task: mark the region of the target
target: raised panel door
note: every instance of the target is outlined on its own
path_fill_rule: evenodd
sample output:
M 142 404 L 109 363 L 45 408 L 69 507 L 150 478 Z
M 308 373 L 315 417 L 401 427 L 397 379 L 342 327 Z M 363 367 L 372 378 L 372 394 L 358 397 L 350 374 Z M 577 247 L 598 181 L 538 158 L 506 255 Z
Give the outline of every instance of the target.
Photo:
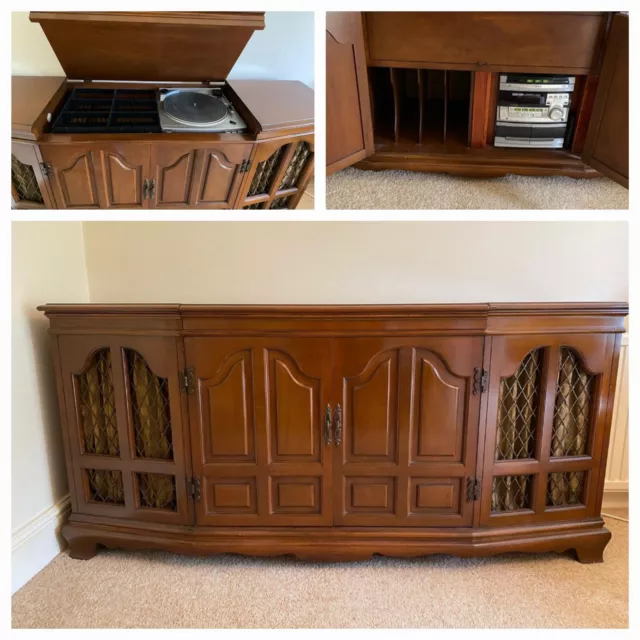
M 68 444 L 71 454 L 77 511 L 81 513 L 164 523 L 187 524 L 193 521 L 192 505 L 187 496 L 187 462 L 190 457 L 183 421 L 178 370 L 178 346 L 175 338 L 108 336 L 64 336 L 58 338 L 66 416 Z
M 284 526 L 327 525 L 332 523 L 331 476 L 332 459 L 325 421 L 325 407 L 329 401 L 331 386 L 331 341 L 326 339 L 194 338 L 185 339 L 187 363 L 194 373 L 194 393 L 189 396 L 194 474 L 201 478 L 201 500 L 196 503 L 197 523 L 221 526 Z
M 593 112 L 591 116 L 583 156 L 583 161 L 620 184 L 628 188 L 629 184 L 629 16 L 622 14 L 615 14 L 610 30 L 599 80 Z
M 598 515 L 605 454 L 602 450 L 607 422 L 608 401 L 617 339 L 615 335 L 588 335 L 500 336 L 492 338 L 480 516 L 482 525 L 500 526 L 575 519 Z
M 145 187 L 145 182 L 148 178 L 149 172 L 149 164 L 150 144 L 127 143 L 123 144 L 115 143 L 101 146 L 92 152 L 96 168 L 100 190 L 102 208 L 111 209 L 121 208 L 125 209 L 148 208 L 148 191 Z
M 190 195 L 192 191 L 195 174 L 196 150 L 192 145 L 170 144 L 151 144 L 151 167 L 150 180 L 154 180 L 154 197 L 150 199 L 150 206 L 158 208 L 186 208 L 190 206 Z
M 89 147 L 78 145 L 65 145 L 41 145 L 40 149 L 44 162 L 50 166 L 51 172 L 49 179 L 58 208 L 65 209 L 95 209 L 100 208 L 100 201 L 96 168 L 94 158 Z
M 334 414 L 334 431 L 340 434 L 336 441 L 334 471 L 335 519 L 337 525 L 368 526 L 472 526 L 473 503 L 466 501 L 466 482 L 475 475 L 480 398 L 474 391 L 474 370 L 482 366 L 483 337 L 394 338 L 346 338 L 335 341 L 335 395 L 341 407 Z
M 360 12 L 326 12 L 326 68 L 327 72 L 326 109 L 327 116 L 326 153 L 327 175 L 351 165 L 374 153 L 373 127 L 370 102 L 362 18 Z
M 241 170 L 244 161 L 248 161 L 252 148 L 251 144 L 222 144 L 202 149 L 197 149 L 195 159 L 194 172 L 195 178 L 192 182 L 189 202 L 191 207 L 200 208 L 222 209 L 233 208 L 244 174 Z M 186 169 L 176 167 L 177 175 Z

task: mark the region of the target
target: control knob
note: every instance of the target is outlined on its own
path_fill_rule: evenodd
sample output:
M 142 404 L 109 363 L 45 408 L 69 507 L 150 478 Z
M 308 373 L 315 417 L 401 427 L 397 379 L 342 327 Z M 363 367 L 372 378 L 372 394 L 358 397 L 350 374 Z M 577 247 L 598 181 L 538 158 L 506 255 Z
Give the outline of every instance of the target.
M 553 106 L 549 111 L 549 118 L 552 120 L 561 120 L 564 115 L 564 109 L 558 106 Z

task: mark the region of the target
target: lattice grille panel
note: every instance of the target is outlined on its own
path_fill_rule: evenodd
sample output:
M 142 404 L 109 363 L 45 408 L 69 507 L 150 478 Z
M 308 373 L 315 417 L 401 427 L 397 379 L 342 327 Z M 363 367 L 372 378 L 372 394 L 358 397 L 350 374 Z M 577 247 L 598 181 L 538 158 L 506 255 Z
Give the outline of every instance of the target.
M 110 348 L 102 348 L 94 353 L 88 366 L 84 373 L 75 376 L 77 383 L 78 405 L 83 436 L 84 452 L 90 454 L 97 454 L 118 457 L 120 453 L 117 425 L 111 356 Z
M 532 479 L 532 475 L 514 475 L 510 476 L 497 476 L 493 478 L 492 497 L 492 504 L 491 508 L 492 512 L 508 512 L 520 510 L 531 509 Z
M 166 378 L 159 377 L 152 372 L 144 358 L 137 351 L 125 348 L 128 375 L 129 393 L 131 404 L 131 414 L 134 432 L 136 455 L 142 458 L 173 459 L 172 434 L 168 382 Z
M 19 195 L 20 200 L 35 202 L 42 204 L 44 203 L 43 197 L 38 184 L 34 169 L 29 165 L 22 164 L 13 154 L 11 160 L 11 172 L 12 184 Z
M 287 208 L 289 199 L 289 195 L 284 197 L 275 198 L 271 204 L 270 209 L 283 209 Z
M 87 479 L 89 490 L 89 498 L 91 502 L 125 505 L 122 471 L 107 470 L 87 469 L 85 472 Z
M 140 506 L 145 508 L 162 509 L 177 511 L 176 489 L 174 476 L 165 474 L 141 473 L 136 473 Z
M 248 192 L 247 197 L 269 193 L 270 189 L 278 171 L 279 162 L 285 146 L 279 148 L 268 158 L 258 164 L 250 187 Z
M 586 372 L 574 351 L 563 346 L 559 353 L 559 366 L 551 447 L 551 455 L 555 457 L 568 456 L 578 456 L 587 454 L 594 381 L 596 377 Z
M 242 208 L 247 210 L 252 209 L 250 210 L 257 209 L 261 209 L 263 203 L 254 203 L 256 204 L 247 205 Z
M 282 190 L 296 187 L 298 180 L 307 161 L 311 154 L 310 146 L 304 141 L 297 145 L 290 163 L 286 170 L 285 174 L 278 190 Z
M 584 504 L 583 499 L 586 471 L 579 471 L 577 472 L 564 472 L 550 473 L 548 479 L 546 501 L 547 506 L 564 506 Z
M 495 456 L 496 460 L 504 460 L 533 458 L 535 454 L 536 431 L 540 398 L 541 372 L 541 349 L 536 349 L 527 355 L 514 375 L 501 380 L 499 392 L 499 399 L 497 432 Z

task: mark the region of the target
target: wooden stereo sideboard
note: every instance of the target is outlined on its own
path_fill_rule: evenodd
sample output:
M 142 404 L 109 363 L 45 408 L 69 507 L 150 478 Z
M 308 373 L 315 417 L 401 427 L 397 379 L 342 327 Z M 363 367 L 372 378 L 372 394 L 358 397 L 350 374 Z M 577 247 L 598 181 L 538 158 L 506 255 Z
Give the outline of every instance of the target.
M 397 306 L 46 305 L 38 308 L 49 317 L 72 510 L 62 531 L 74 558 L 91 558 L 99 546 L 134 549 L 161 549 L 194 554 L 234 553 L 264 555 L 290 554 L 311 560 L 357 560 L 375 555 L 412 556 L 441 553 L 478 557 L 511 551 L 539 552 L 575 550 L 580 562 L 600 562 L 610 535 L 600 514 L 618 361 L 627 304 L 492 304 Z
M 401 169 L 444 172 L 475 177 L 489 177 L 513 174 L 589 177 L 604 174 L 628 188 L 629 104 L 628 14 L 598 12 L 331 12 L 327 14 L 326 49 L 327 96 L 327 175 L 354 164 L 361 169 Z M 575 75 L 565 146 L 561 149 L 493 147 L 500 73 Z
M 264 13 L 160 12 L 31 12 L 30 19 L 40 24 L 68 77 L 12 77 L 12 194 L 15 208 L 104 209 L 190 208 L 199 209 L 262 209 L 295 208 L 313 174 L 314 150 L 313 91 L 299 81 L 225 80 L 255 30 L 264 29 Z M 222 85 L 224 93 L 248 127 L 245 133 L 215 133 L 150 131 L 124 132 L 119 130 L 84 132 L 53 132 L 52 126 L 73 91 L 146 92 L 150 109 L 155 109 L 156 92 L 163 88 L 207 88 Z

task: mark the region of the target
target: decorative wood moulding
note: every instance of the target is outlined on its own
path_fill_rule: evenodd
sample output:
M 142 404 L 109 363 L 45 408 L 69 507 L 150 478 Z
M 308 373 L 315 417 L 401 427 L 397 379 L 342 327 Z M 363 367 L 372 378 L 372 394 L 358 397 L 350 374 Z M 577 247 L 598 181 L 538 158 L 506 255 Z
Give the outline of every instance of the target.
M 167 329 L 188 334 L 217 332 L 230 335 L 258 331 L 262 333 L 281 333 L 348 334 L 386 331 L 390 329 L 411 334 L 459 334 L 490 335 L 560 333 L 623 333 L 628 307 L 627 303 L 518 303 L 512 304 L 356 305 L 223 305 L 153 304 L 148 305 L 48 304 L 37 308 L 52 320 L 51 329 L 52 333 L 86 329 L 91 330 L 104 327 L 122 330 Z

